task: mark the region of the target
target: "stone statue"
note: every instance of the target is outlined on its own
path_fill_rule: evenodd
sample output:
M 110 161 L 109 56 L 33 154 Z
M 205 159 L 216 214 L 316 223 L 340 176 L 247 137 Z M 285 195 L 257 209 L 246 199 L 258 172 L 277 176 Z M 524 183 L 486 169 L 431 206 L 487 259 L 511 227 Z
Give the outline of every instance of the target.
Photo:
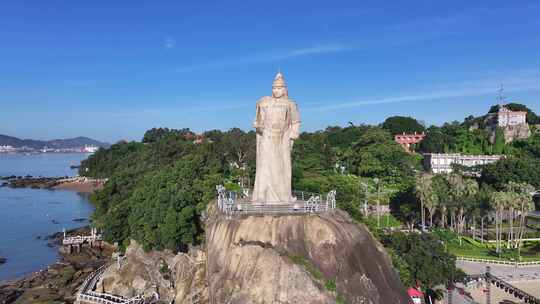
M 293 144 L 293 140 L 299 137 L 300 118 L 296 103 L 289 98 L 285 80 L 282 74 L 278 72 L 273 82 L 272 91 L 272 97 L 264 96 L 257 102 L 254 126 L 256 130 L 257 153 L 256 158 L 256 175 L 252 201 L 257 203 L 274 204 L 290 203 L 293 199 L 291 192 L 291 177 L 292 173 L 291 162 L 291 151 Z

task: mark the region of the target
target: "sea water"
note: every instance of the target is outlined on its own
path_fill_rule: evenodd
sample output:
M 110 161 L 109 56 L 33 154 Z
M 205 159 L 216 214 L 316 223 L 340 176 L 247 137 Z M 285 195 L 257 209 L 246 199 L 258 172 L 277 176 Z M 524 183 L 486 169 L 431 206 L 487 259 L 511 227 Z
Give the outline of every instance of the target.
M 53 233 L 60 232 L 64 228 L 69 229 L 87 225 L 88 221 L 73 221 L 77 219 L 88 219 L 93 211 L 93 207 L 88 200 L 86 195 L 67 190 L 50 190 L 0 187 L 0 256 L 5 257 L 8 261 L 0 267 L 0 280 L 12 279 L 20 277 L 39 270 L 55 262 L 58 257 L 57 249 L 47 246 L 48 242 L 45 238 Z M 89 155 L 80 153 L 64 154 L 4 154 L 0 153 L 0 177 L 13 175 L 20 176 L 28 175 L 49 177 L 72 176 L 77 174 L 76 169 L 69 169 L 73 165 L 77 165 Z

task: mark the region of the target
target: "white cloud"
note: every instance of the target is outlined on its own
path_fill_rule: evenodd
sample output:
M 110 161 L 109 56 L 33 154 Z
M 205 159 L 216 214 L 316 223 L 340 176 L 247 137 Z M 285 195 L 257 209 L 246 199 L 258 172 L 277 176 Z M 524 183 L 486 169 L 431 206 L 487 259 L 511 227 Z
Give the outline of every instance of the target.
M 351 50 L 353 49 L 336 44 L 330 44 L 328 45 L 323 45 L 306 48 L 288 50 L 288 51 L 272 53 L 258 54 L 241 58 L 234 58 L 211 62 L 176 68 L 173 70 L 177 72 L 182 72 L 216 68 L 234 66 L 249 64 L 253 63 L 268 62 L 284 60 L 291 58 L 313 55 L 339 52 L 344 51 Z
M 176 44 L 176 40 L 170 37 L 166 37 L 164 40 L 164 44 L 165 48 L 170 49 L 175 48 Z
M 505 86 L 505 92 L 512 92 L 536 90 L 540 90 L 540 73 L 534 71 L 518 72 L 515 77 L 506 77 L 502 80 L 486 79 L 453 84 L 447 84 L 438 89 L 434 90 L 389 97 L 379 98 L 368 98 L 356 101 L 336 103 L 328 105 L 319 105 L 305 108 L 308 110 L 321 111 L 335 110 L 359 107 L 367 105 L 386 104 L 418 101 L 465 97 L 491 95 L 495 98 L 498 87 L 502 82 Z

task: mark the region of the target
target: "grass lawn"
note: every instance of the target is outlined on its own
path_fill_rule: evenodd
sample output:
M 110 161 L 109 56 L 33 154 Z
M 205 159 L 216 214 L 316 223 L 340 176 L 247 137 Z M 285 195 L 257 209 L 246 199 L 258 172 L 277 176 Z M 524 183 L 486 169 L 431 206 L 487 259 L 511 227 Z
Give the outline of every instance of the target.
M 443 241 L 448 251 L 457 256 L 486 259 L 499 259 L 509 261 L 514 261 L 518 260 L 518 249 L 507 249 L 504 240 L 501 244 L 503 248 L 501 254 L 499 255 L 495 252 L 496 244 L 494 243 L 482 243 L 471 238 L 467 237 L 462 237 L 462 241 L 461 246 L 457 235 L 451 232 L 439 230 L 436 232 Z M 520 253 L 521 261 L 540 261 L 540 241 L 528 241 L 523 243 Z
M 380 216 L 380 228 L 398 228 L 402 225 L 400 221 L 392 215 L 388 214 L 385 214 Z M 372 228 L 377 228 L 377 216 L 375 215 L 371 215 L 366 218 L 364 218 L 364 221 L 368 227 Z

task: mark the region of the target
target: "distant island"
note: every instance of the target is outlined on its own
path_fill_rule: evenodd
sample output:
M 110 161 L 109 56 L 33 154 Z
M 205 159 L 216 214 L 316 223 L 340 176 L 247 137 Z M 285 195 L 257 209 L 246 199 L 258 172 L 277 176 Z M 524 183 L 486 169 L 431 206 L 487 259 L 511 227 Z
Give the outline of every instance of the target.
M 106 148 L 111 147 L 109 143 L 102 142 L 86 137 L 78 137 L 67 139 L 41 140 L 21 139 L 16 137 L 0 134 L 0 153 L 94 153 L 100 148 Z

